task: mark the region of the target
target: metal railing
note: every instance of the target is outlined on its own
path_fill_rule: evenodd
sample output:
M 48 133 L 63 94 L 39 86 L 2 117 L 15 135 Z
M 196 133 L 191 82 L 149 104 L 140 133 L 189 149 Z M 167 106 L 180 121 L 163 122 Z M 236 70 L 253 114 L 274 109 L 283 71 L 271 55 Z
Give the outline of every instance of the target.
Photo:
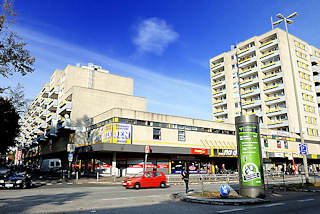
M 211 175 L 205 174 L 200 174 L 192 175 L 192 173 L 189 177 L 189 182 L 192 183 L 199 183 L 203 182 L 208 183 L 230 182 L 238 182 L 238 174 L 209 174 Z M 166 175 L 168 185 L 169 184 L 180 184 L 184 183 L 184 182 L 180 174 L 176 174 L 178 175 Z

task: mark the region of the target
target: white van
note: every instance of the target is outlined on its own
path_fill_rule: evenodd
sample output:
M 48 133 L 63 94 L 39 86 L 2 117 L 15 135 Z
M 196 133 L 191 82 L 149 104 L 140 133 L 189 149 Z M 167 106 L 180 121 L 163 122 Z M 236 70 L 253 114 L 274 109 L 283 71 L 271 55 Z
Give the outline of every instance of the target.
M 42 161 L 40 169 L 41 172 L 45 172 L 56 171 L 61 169 L 61 159 L 46 159 Z

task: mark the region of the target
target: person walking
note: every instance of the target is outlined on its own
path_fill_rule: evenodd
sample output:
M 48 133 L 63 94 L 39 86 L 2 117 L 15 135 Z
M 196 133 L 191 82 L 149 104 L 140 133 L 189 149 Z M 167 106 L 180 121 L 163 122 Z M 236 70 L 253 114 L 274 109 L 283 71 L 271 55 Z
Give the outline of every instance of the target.
M 182 173 L 182 179 L 184 180 L 186 187 L 186 193 L 188 193 L 189 188 L 188 183 L 189 185 L 189 170 L 187 166 L 184 171 Z

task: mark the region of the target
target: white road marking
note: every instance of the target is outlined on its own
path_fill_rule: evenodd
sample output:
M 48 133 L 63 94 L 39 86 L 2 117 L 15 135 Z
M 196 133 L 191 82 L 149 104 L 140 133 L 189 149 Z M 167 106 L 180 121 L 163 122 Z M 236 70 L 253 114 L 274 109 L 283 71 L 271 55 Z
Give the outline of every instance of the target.
M 270 207 L 283 205 L 286 203 L 272 203 L 274 204 L 270 204 L 262 206 L 263 207 Z
M 66 183 L 69 185 L 74 184 L 72 183 Z
M 238 211 L 245 210 L 242 208 L 238 208 L 234 209 L 226 210 L 217 211 L 217 213 L 225 213 Z
M 316 200 L 312 198 L 308 199 L 296 200 L 299 202 L 304 202 Z
M 54 185 L 52 183 L 48 183 L 45 185 Z
M 101 199 L 104 200 L 124 200 L 133 198 L 136 199 L 138 197 L 139 198 L 154 197 L 161 197 L 161 195 L 150 195 L 148 196 L 137 196 L 129 197 L 115 198 L 111 198 Z

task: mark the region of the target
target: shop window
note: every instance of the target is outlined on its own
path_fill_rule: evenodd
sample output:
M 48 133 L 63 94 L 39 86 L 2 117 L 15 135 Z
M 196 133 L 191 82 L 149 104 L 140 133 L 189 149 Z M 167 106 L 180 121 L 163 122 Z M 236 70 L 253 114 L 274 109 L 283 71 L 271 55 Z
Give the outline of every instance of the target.
M 284 141 L 284 145 L 285 149 L 288 149 L 288 142 L 286 141 Z
M 277 148 L 281 148 L 281 141 L 277 141 Z
M 185 141 L 185 131 L 178 131 L 178 140 L 181 141 Z
M 161 129 L 159 128 L 153 128 L 153 139 L 157 140 L 161 140 Z
M 136 125 L 140 125 L 145 126 L 146 125 L 146 121 L 141 120 L 137 120 L 136 123 Z
M 268 147 L 268 140 L 266 139 L 264 139 L 264 146 L 267 147 Z

